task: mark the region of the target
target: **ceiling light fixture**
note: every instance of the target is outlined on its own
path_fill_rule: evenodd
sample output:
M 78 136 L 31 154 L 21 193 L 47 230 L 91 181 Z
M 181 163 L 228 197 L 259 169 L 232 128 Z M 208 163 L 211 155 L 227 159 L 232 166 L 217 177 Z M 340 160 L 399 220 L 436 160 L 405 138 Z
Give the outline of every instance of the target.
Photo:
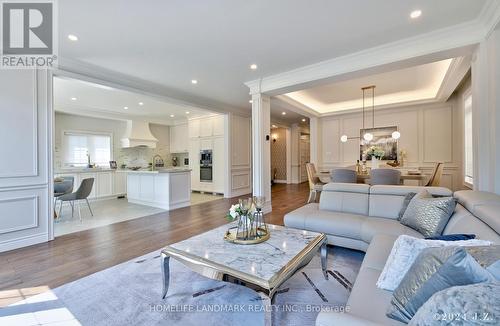
M 142 102 L 137 103 L 141 106 L 143 106 L 145 104 Z
M 68 38 L 69 40 L 74 41 L 78 41 L 78 37 L 76 35 L 70 34 L 69 33 Z
M 286 111 L 285 113 L 284 111 L 280 114 L 285 115 L 286 115 Z
M 173 118 L 176 116 L 172 114 L 171 113 L 170 117 Z
M 255 64 L 251 64 L 250 67 L 251 70 L 255 70 L 259 67 Z
M 249 104 L 250 102 L 252 105 L 253 101 L 254 100 L 249 100 Z
M 374 110 L 375 86 L 373 84 L 372 86 L 362 87 L 363 100 L 363 104 L 362 119 L 363 128 L 361 129 L 361 133 L 363 133 L 361 143 L 364 144 L 370 143 L 374 137 L 370 131 L 372 131 L 375 129 L 374 124 L 375 119 Z M 365 129 L 365 94 L 367 90 L 371 90 L 372 94 L 372 128 Z M 344 143 L 351 139 L 359 139 L 362 137 L 349 137 L 346 135 L 342 135 L 339 140 Z M 401 135 L 399 131 L 394 131 L 391 135 L 394 140 L 399 139 Z
M 413 19 L 419 18 L 422 14 L 422 11 L 420 10 L 415 10 L 411 12 L 410 17 Z
M 188 111 L 186 111 L 185 114 L 187 114 L 187 115 L 191 113 Z
M 197 84 L 198 82 L 198 81 L 194 79 L 192 80 L 191 81 L 192 84 Z
M 273 128 L 277 128 L 277 126 L 273 124 L 272 127 Z
M 302 122 L 306 122 L 306 119 L 304 118 L 302 118 Z
M 126 106 L 123 107 L 124 110 L 128 110 L 128 107 Z
M 76 101 L 78 99 L 76 97 L 72 97 L 71 99 L 72 101 Z

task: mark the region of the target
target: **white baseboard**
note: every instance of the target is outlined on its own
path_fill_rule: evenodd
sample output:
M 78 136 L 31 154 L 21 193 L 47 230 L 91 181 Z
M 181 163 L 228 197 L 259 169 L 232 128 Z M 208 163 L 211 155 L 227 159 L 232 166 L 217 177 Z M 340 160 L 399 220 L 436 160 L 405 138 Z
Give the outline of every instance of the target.
M 284 184 L 288 183 L 287 182 L 287 180 L 282 180 L 276 179 L 272 181 L 275 183 Z
M 0 243 L 0 252 L 4 252 L 16 249 L 33 245 L 41 243 L 48 242 L 49 240 L 48 233 L 43 233 L 41 234 L 37 234 L 31 235 L 24 237 L 11 240 L 7 240 Z

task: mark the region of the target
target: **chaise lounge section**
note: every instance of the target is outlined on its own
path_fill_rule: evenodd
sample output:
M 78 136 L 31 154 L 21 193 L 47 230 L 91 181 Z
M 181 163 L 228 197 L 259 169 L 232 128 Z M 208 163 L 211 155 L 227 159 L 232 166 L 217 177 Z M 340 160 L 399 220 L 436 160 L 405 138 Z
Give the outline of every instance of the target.
M 400 223 L 398 219 L 407 194 L 411 192 L 417 193 L 424 189 L 436 196 L 454 196 L 457 201 L 455 210 L 442 234 L 474 233 L 478 239 L 489 240 L 496 244 L 500 244 L 500 215 L 496 212 L 500 211 L 500 196 L 491 193 L 474 191 L 458 191 L 453 194 L 448 188 L 438 187 L 384 186 L 386 185 L 371 186 L 363 184 L 330 183 L 324 186 L 319 204 L 309 204 L 285 215 L 285 226 L 326 233 L 329 244 L 365 251 L 366 254 L 347 304 L 349 313 L 320 312 L 315 324 L 322 326 L 331 325 L 402 325 L 404 324 L 385 316 L 386 312 L 392 297 L 392 292 L 377 288 L 376 283 L 384 267 L 385 263 L 398 236 L 404 234 L 423 239 L 422 234 Z

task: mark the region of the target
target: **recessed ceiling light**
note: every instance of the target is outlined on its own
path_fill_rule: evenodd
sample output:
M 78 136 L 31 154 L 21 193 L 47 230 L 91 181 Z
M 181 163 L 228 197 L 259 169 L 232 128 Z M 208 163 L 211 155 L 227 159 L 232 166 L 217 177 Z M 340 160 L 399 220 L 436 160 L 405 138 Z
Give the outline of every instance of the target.
M 253 103 L 253 100 L 249 100 L 249 103 Z
M 415 19 L 421 16 L 422 12 L 421 10 L 415 10 L 411 12 L 410 17 L 413 19 Z
M 192 84 L 197 84 L 198 82 L 198 81 L 194 79 L 192 80 L 191 81 Z
M 143 106 L 145 104 L 142 102 L 137 103 L 141 106 Z
M 128 107 L 126 106 L 124 106 L 123 109 L 128 110 Z
M 185 114 L 190 114 L 190 112 L 188 111 L 186 111 Z
M 176 116 L 172 114 L 171 113 L 170 117 L 173 118 Z
M 69 40 L 74 41 L 78 41 L 78 37 L 76 35 L 70 34 L 69 33 L 68 38 Z
M 273 128 L 277 128 L 277 126 L 273 124 L 272 127 Z
M 71 99 L 72 101 L 76 101 L 78 99 L 76 97 L 72 97 Z
M 302 122 L 306 122 L 306 119 L 304 118 L 303 117 Z
M 286 111 L 285 113 L 284 111 L 280 114 L 285 115 L 286 115 Z
M 251 70 L 255 70 L 259 67 L 255 64 L 251 64 L 250 67 Z

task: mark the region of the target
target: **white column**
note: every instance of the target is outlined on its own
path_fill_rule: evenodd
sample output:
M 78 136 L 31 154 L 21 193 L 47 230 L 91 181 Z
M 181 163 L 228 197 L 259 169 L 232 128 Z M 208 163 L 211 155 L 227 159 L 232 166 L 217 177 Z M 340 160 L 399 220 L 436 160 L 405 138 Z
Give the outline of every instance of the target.
M 311 117 L 310 120 L 310 163 L 313 163 L 318 169 L 319 161 L 319 119 L 315 117 Z
M 259 93 L 252 95 L 252 143 L 253 195 L 256 196 L 265 196 L 266 200 L 266 204 L 264 208 L 264 212 L 267 213 L 272 211 L 271 200 L 271 176 L 270 143 L 270 97 Z
M 500 99 L 498 95 L 500 91 L 500 31 L 498 30 L 492 33 L 489 38 L 481 43 L 475 53 L 472 64 L 472 84 L 474 153 L 474 189 L 479 190 L 500 193 Z
M 291 176 L 291 183 L 296 184 L 300 183 L 300 155 L 299 151 L 300 151 L 299 147 L 300 137 L 300 128 L 298 124 L 292 124 L 291 129 L 291 167 L 292 171 Z

